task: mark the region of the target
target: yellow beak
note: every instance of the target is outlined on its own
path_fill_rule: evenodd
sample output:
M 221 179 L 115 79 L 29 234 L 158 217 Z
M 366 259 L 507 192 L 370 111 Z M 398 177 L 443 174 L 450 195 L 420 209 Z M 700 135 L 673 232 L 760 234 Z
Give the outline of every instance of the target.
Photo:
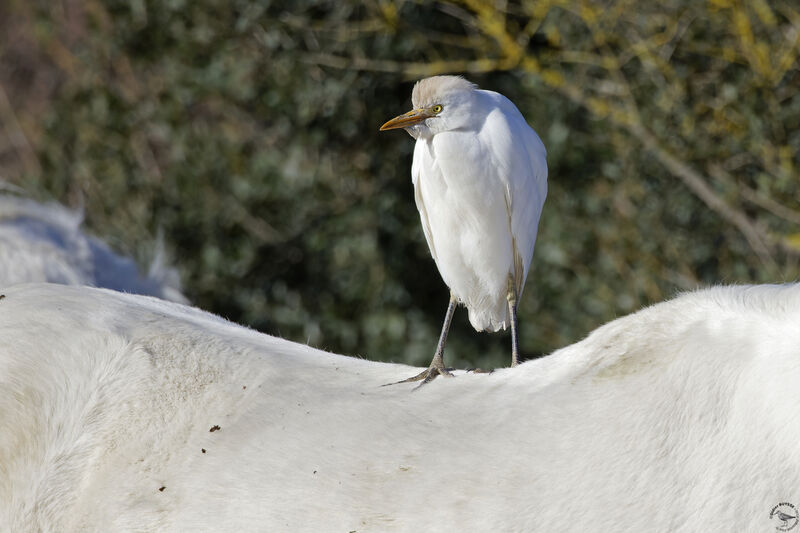
M 380 131 L 384 131 L 393 129 L 409 127 L 431 117 L 432 115 L 428 113 L 426 109 L 416 109 L 398 116 L 388 121 L 380 127 Z

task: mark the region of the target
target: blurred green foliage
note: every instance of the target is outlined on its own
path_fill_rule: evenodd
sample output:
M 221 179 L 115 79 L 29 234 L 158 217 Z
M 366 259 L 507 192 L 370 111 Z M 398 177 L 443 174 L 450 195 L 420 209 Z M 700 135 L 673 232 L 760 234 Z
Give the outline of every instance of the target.
M 199 306 L 260 330 L 327 349 L 374 359 L 428 364 L 449 297 L 422 238 L 410 183 L 411 137 L 377 133 L 380 123 L 408 109 L 413 79 L 439 73 L 462 73 L 485 88 L 501 91 L 515 102 L 549 148 L 550 192 L 520 313 L 522 350 L 530 358 L 574 341 L 602 323 L 683 290 L 714 283 L 791 281 L 798 277 L 800 244 L 800 75 L 797 59 L 800 36 L 800 12 L 793 2 L 715 0 L 648 3 L 629 1 L 422 2 L 151 0 L 9 0 L 0 9 L 0 176 L 35 197 L 83 207 L 92 232 L 146 264 L 160 232 L 182 276 L 187 296 Z M 457 314 L 448 347 L 449 363 L 490 367 L 508 363 L 509 339 L 472 332 L 463 311 Z

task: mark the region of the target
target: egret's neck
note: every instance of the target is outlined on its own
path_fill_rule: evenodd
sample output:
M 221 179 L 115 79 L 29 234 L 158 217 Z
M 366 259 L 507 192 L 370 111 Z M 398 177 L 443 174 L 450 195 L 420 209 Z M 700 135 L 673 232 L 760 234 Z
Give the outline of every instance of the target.
M 427 125 L 424 122 L 405 128 L 405 131 L 409 133 L 412 137 L 418 140 L 421 139 L 430 139 L 433 135 L 433 133 Z

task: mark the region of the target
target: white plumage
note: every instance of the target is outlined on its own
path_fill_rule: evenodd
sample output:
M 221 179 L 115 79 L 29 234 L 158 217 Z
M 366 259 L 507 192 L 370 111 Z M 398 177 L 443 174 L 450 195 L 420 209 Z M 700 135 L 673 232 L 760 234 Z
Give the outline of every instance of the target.
M 516 305 L 522 293 L 533 253 L 539 220 L 547 191 L 546 151 L 542 142 L 511 101 L 499 93 L 479 89 L 465 79 L 454 76 L 437 76 L 419 81 L 412 91 L 413 110 L 384 124 L 382 130 L 404 128 L 416 139 L 412 168 L 415 197 L 426 239 L 437 266 L 454 299 L 467 307 L 471 324 L 477 330 L 496 331 L 511 325 L 513 337 L 512 365 L 517 363 Z M 437 357 L 442 350 L 452 312 L 449 308 L 442 337 L 431 367 L 443 374 L 443 365 L 438 364 Z

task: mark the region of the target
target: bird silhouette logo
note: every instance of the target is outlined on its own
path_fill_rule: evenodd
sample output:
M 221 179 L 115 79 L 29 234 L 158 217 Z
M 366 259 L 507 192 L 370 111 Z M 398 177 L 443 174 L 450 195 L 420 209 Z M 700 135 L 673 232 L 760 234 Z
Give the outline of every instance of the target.
M 777 523 L 775 529 L 779 531 L 788 531 L 793 529 L 798 523 L 798 512 L 792 504 L 787 502 L 781 502 L 771 509 L 770 520 L 775 520 Z

